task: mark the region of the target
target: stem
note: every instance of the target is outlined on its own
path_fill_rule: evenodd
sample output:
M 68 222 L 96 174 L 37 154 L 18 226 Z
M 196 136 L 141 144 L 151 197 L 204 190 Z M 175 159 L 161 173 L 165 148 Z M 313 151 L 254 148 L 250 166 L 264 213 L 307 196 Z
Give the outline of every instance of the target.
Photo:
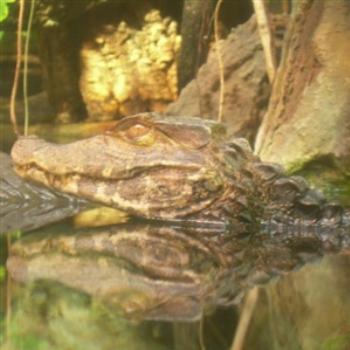
M 216 53 L 218 61 L 219 70 L 220 82 L 219 108 L 218 109 L 218 121 L 221 122 L 222 120 L 223 115 L 224 97 L 224 68 L 220 47 L 220 42 L 218 25 L 219 19 L 219 14 L 221 6 L 223 0 L 218 0 L 217 4 L 215 8 L 214 17 L 214 29 L 215 39 Z
M 25 4 L 25 0 L 19 0 L 19 7 L 18 24 L 17 28 L 16 59 L 16 64 L 15 71 L 14 80 L 11 92 L 10 103 L 10 116 L 11 122 L 13 126 L 14 131 L 17 136 L 20 134 L 18 129 L 15 108 L 17 91 L 20 72 L 22 49 L 21 33 L 23 26 L 23 19 Z
M 24 135 L 27 136 L 28 134 L 29 117 L 28 100 L 28 58 L 29 52 L 30 38 L 31 30 L 33 19 L 35 4 L 35 0 L 31 0 L 29 17 L 28 21 L 27 30 L 27 34 L 25 43 L 24 60 L 24 66 L 23 87 L 24 109 L 24 122 L 25 120 L 24 129 Z
M 12 288 L 11 284 L 11 278 L 7 270 L 6 277 L 6 329 L 5 334 L 6 338 L 6 342 L 10 343 L 11 339 L 10 338 L 10 323 L 12 314 L 12 310 L 11 301 L 12 297 L 11 292 Z M 7 233 L 6 237 L 7 251 L 7 255 L 9 254 L 11 247 L 11 238 L 10 233 Z
M 253 289 L 249 291 L 247 295 L 239 322 L 234 340 L 232 345 L 231 350 L 240 350 L 244 348 L 244 343 L 250 323 L 251 323 L 252 316 L 258 299 L 259 291 L 258 287 L 254 287 Z

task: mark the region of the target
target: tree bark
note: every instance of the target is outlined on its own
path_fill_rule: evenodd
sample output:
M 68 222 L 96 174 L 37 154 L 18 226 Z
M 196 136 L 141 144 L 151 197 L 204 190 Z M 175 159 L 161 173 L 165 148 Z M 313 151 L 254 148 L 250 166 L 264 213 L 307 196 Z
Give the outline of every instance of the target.
M 39 40 L 39 53 L 43 68 L 43 79 L 48 95 L 50 103 L 53 107 L 55 113 L 60 121 L 65 122 L 80 121 L 85 115 L 85 110 L 79 90 L 79 73 L 78 44 L 75 39 L 74 34 L 67 25 L 61 25 L 50 27 L 42 27 L 40 31 Z
M 183 10 L 181 32 L 182 41 L 178 61 L 178 89 L 179 91 L 189 82 L 194 78 L 199 67 L 205 60 L 208 55 L 210 34 L 211 20 L 214 9 L 215 0 L 184 0 Z

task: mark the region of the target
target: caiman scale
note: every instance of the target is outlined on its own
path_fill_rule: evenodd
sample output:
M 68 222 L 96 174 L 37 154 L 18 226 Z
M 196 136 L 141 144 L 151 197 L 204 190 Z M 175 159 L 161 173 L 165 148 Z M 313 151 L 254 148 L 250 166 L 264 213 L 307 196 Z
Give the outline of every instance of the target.
M 260 161 L 252 152 L 247 141 L 241 138 L 228 139 L 225 135 L 225 129 L 221 124 L 196 118 L 171 118 L 152 113 L 143 113 L 123 119 L 112 128 L 103 134 L 67 144 L 52 144 L 34 136 L 20 138 L 15 144 L 12 150 L 12 157 L 16 171 L 20 176 L 40 183 L 46 186 L 108 206 L 117 208 L 133 216 L 149 219 L 224 223 L 229 224 L 239 233 L 247 229 L 251 230 L 253 225 L 269 222 L 288 224 L 329 226 L 335 228 L 349 223 L 349 217 L 338 204 L 327 202 L 321 192 L 311 189 L 302 177 L 294 176 L 285 176 L 281 167 L 275 164 Z

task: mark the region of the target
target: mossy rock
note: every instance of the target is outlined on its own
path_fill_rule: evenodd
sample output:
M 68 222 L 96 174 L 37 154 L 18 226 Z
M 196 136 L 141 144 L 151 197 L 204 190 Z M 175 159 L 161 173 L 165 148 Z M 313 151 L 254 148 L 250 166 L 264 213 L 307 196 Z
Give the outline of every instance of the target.
M 340 169 L 339 169 L 335 163 L 326 159 L 321 160 L 308 163 L 304 168 L 296 173 L 304 177 L 309 181 L 311 185 L 317 188 L 321 189 L 328 199 L 337 201 L 343 205 L 343 206 L 350 207 L 350 176 L 345 173 Z

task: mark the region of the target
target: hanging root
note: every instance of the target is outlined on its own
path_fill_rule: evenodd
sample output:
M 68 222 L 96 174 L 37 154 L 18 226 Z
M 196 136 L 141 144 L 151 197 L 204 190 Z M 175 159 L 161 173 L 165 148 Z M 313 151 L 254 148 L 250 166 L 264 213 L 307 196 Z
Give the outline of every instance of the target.
M 14 80 L 11 92 L 10 103 L 10 117 L 13 128 L 16 135 L 19 136 L 20 134 L 18 128 L 15 109 L 17 91 L 20 72 L 21 65 L 22 47 L 22 41 L 21 34 L 23 26 L 23 19 L 25 4 L 25 0 L 19 0 L 19 10 L 18 19 L 17 32 L 16 55 L 16 63 Z
M 221 51 L 220 45 L 219 30 L 218 26 L 219 20 L 219 16 L 221 5 L 223 0 L 218 0 L 217 4 L 215 8 L 214 17 L 214 29 L 215 41 L 216 53 L 218 61 L 219 70 L 220 82 L 220 93 L 219 97 L 218 116 L 218 122 L 222 122 L 223 113 L 224 101 L 224 94 L 225 90 L 224 81 L 224 68 Z

